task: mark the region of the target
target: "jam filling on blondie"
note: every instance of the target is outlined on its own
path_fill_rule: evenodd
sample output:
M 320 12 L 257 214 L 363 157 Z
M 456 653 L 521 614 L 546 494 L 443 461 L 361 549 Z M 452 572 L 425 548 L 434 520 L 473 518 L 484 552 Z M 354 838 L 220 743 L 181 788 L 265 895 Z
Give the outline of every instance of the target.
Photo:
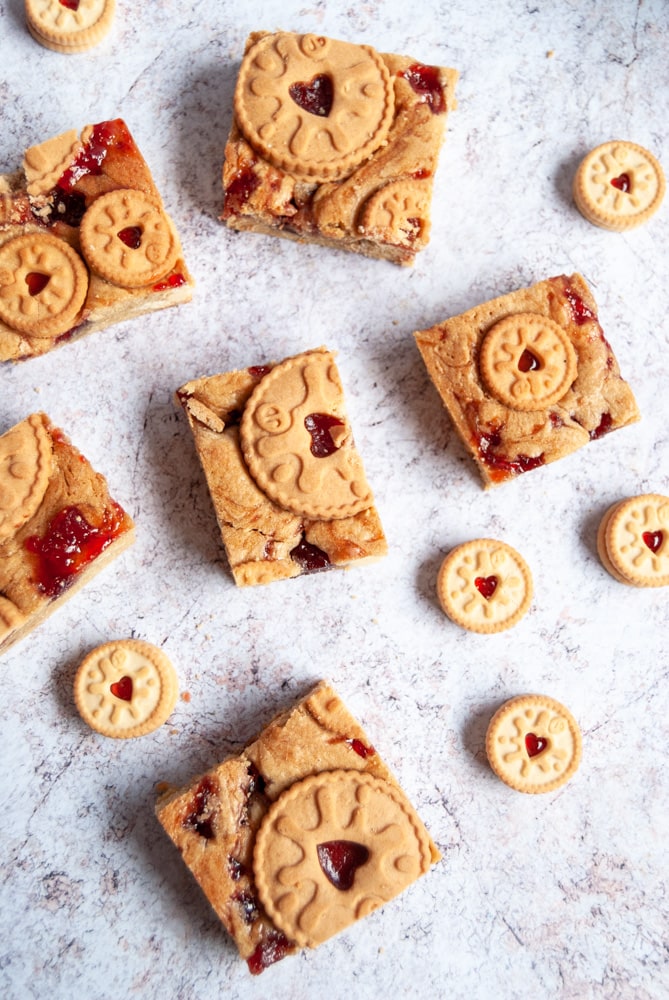
M 303 537 L 298 544 L 291 550 L 290 555 L 293 560 L 301 567 L 302 572 L 306 574 L 320 572 L 328 569 L 332 566 L 330 560 L 327 554 L 317 546 L 309 542 Z
M 224 218 L 240 213 L 247 202 L 260 183 L 260 179 L 253 169 L 251 165 L 247 165 L 238 171 L 225 191 Z
M 433 114 L 444 114 L 447 110 L 444 90 L 440 80 L 438 70 L 434 67 L 419 64 L 415 64 L 399 74 L 406 79 L 412 88 L 428 105 Z
M 215 810 L 215 801 L 219 791 L 218 781 L 206 774 L 199 783 L 191 801 L 190 808 L 183 820 L 183 826 L 193 830 L 206 840 L 213 839 L 215 835 L 213 821 Z
M 251 974 L 258 975 L 271 965 L 281 960 L 294 950 L 290 943 L 283 933 L 278 931 L 271 931 L 265 939 L 259 943 L 252 955 L 246 961 Z
M 102 173 L 102 165 L 111 148 L 122 150 L 126 156 L 132 153 L 140 156 L 123 120 L 117 119 L 103 122 L 93 126 L 91 135 L 83 149 L 60 178 L 57 187 L 66 192 L 71 192 L 81 178 L 87 175 L 98 175 Z
M 517 455 L 513 460 L 499 454 L 494 450 L 499 447 L 502 441 L 499 429 L 492 429 L 487 432 L 481 432 L 474 439 L 481 460 L 491 471 L 491 479 L 500 482 L 543 465 L 545 461 L 543 453 L 534 457 L 521 454 Z
M 87 565 L 99 556 L 125 529 L 127 518 L 121 507 L 114 503 L 104 513 L 100 525 L 91 524 L 78 507 L 72 505 L 63 509 L 51 520 L 43 537 L 32 535 L 25 540 L 25 548 L 37 557 L 35 576 L 35 583 L 40 591 L 51 598 L 58 596 L 72 584 L 77 574 Z
M 317 851 L 318 861 L 323 872 L 332 885 L 340 891 L 347 891 L 352 887 L 357 869 L 368 861 L 370 852 L 367 847 L 354 841 L 336 840 L 317 844 Z

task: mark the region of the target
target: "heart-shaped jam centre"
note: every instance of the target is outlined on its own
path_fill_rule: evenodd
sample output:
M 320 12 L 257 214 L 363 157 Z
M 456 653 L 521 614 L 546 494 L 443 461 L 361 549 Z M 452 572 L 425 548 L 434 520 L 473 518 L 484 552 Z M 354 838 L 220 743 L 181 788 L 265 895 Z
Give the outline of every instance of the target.
M 625 193 L 629 192 L 631 188 L 631 180 L 629 174 L 623 172 L 622 174 L 611 179 L 610 183 L 617 189 Z
M 476 577 L 474 582 L 477 589 L 486 600 L 490 600 L 496 590 L 498 583 L 497 577 L 493 575 L 494 576 L 482 577 Z
M 125 675 L 116 682 L 113 682 L 110 686 L 111 693 L 116 697 L 125 701 L 131 701 L 133 693 L 133 682 L 131 677 Z
M 128 226 L 117 233 L 118 238 L 127 246 L 131 249 L 137 249 L 141 246 L 142 236 L 142 229 L 138 226 Z
M 59 0 L 61 6 L 74 11 L 77 11 L 80 5 L 80 0 Z
M 335 888 L 342 891 L 348 890 L 352 887 L 357 869 L 369 859 L 369 851 L 365 846 L 353 841 L 335 840 L 317 845 L 318 858 L 321 868 L 328 879 Z
M 548 746 L 548 740 L 533 733 L 531 732 L 526 734 L 525 741 L 526 750 L 529 757 L 532 758 L 537 756 L 543 752 Z
M 39 272 L 31 272 L 25 275 L 25 280 L 30 296 L 34 297 L 44 290 L 50 280 L 50 276 Z
M 524 373 L 537 370 L 541 367 L 540 359 L 528 349 L 524 349 L 518 360 L 518 370 Z
M 304 423 L 311 436 L 310 451 L 316 458 L 324 458 L 334 453 L 339 447 L 332 433 L 332 428 L 344 427 L 343 421 L 332 415 L 317 413 L 312 413 L 305 417 Z
M 643 533 L 642 537 L 645 544 L 653 553 L 657 553 L 661 546 L 663 541 L 663 532 L 660 530 L 652 532 L 647 531 Z
M 333 102 L 333 87 L 331 78 L 324 74 L 316 75 L 310 82 L 296 82 L 289 87 L 289 93 L 293 101 L 303 110 L 311 114 L 322 117 L 327 117 L 331 110 Z

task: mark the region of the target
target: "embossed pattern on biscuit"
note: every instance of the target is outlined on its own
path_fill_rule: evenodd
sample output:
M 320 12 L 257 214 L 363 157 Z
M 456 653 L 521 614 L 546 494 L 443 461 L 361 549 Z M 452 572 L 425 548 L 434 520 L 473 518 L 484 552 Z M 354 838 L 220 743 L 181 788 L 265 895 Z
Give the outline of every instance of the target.
M 448 617 L 469 630 L 485 634 L 505 630 L 518 622 L 528 609 L 533 595 L 532 577 L 526 562 L 515 549 L 503 542 L 491 539 L 476 539 L 457 546 L 443 560 L 438 576 L 437 591 L 442 608 Z
M 394 897 L 430 868 L 431 856 L 429 836 L 404 794 L 386 781 L 358 771 L 332 771 L 312 776 L 289 787 L 268 810 L 256 838 L 253 861 L 254 875 L 261 902 L 278 928 L 302 947 L 315 947 Z
M 141 287 L 159 280 L 167 275 L 177 260 L 180 248 L 175 231 L 167 215 L 158 204 L 142 191 L 130 189 L 118 189 L 98 197 L 83 215 L 80 231 L 82 252 L 91 269 L 110 282 L 126 287 Z
M 248 142 L 270 163 L 294 175 L 317 181 L 335 180 L 347 175 L 385 142 L 394 114 L 394 91 L 386 65 L 375 49 L 310 34 L 302 35 L 280 32 L 262 36 L 246 53 L 241 66 L 234 98 L 235 114 L 240 128 Z
M 34 196 L 51 192 L 57 182 L 71 165 L 83 148 L 83 144 L 79 138 L 77 131 L 74 129 L 30 148 L 25 153 L 23 166 L 27 181 L 27 190 L 29 195 Z
M 604 539 L 605 553 L 616 572 L 612 574 L 621 581 L 637 586 L 656 587 L 669 585 L 669 498 L 658 494 L 644 494 L 622 501 L 607 513 L 604 529 Z
M 510 700 L 495 713 L 489 725 L 486 738 L 486 752 L 493 770 L 501 780 L 518 791 L 533 793 L 552 791 L 564 784 L 579 766 L 581 755 L 581 739 L 579 727 L 571 714 L 563 705 L 548 696 L 526 695 Z
M 178 691 L 178 683 L 173 666 L 162 650 L 145 641 L 128 639 L 109 642 L 90 652 L 79 667 L 74 684 L 75 703 L 82 717 L 93 729 L 108 737 L 127 738 L 145 735 L 164 723 L 174 708 Z
M 658 160 L 647 150 L 637 144 L 625 141 L 610 141 L 595 148 L 583 159 L 574 178 L 573 187 L 574 200 L 581 213 L 593 224 L 615 231 L 623 231 L 645 223 L 658 209 L 663 199 L 666 186 L 663 170 Z
M 37 338 L 52 339 L 71 329 L 75 324 L 83 307 L 88 287 L 88 270 L 75 250 L 62 240 L 48 233 L 32 233 L 16 237 L 0 247 L 0 318 L 13 329 Z
M 12 536 L 32 517 L 42 502 L 51 475 L 53 447 L 51 438 L 45 427 L 41 414 L 33 414 L 27 419 L 16 425 L 0 437 L 0 543 Z
M 344 410 L 343 391 L 332 352 L 317 350 L 287 360 L 274 367 L 259 383 L 246 404 L 240 427 L 240 441 L 245 461 L 254 480 L 269 497 L 285 509 L 310 517 L 331 519 L 348 517 L 368 508 L 373 500 Z
M 494 324 L 485 336 L 481 346 L 479 360 L 482 378 L 492 395 L 511 408 L 522 411 L 541 410 L 555 403 L 566 394 L 577 375 L 577 358 L 575 350 L 568 336 L 558 323 L 545 316 L 532 313 L 519 313 L 508 316 Z
M 363 206 L 361 217 L 361 228 L 363 232 L 371 232 L 385 241 L 396 244 L 413 245 L 418 241 L 427 239 L 428 234 L 431 193 L 431 185 L 426 181 L 403 179 L 388 183 L 372 194 Z
M 28 25 L 34 37 L 43 44 L 60 52 L 82 51 L 98 43 L 111 27 L 115 10 L 115 0 L 44 0 L 25 0 L 26 16 Z

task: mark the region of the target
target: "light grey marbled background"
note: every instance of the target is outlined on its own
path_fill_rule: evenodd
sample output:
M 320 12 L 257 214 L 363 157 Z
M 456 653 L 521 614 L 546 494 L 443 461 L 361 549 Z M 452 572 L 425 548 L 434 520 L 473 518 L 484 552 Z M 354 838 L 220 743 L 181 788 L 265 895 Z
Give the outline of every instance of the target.
M 0 431 L 40 408 L 71 435 L 137 520 L 137 545 L 2 660 L 0 993 L 6 997 L 276 1000 L 382 998 L 391 994 L 474 1000 L 528 998 L 656 1000 L 669 996 L 667 877 L 668 607 L 666 591 L 625 588 L 606 575 L 596 558 L 595 527 L 610 502 L 642 491 L 669 492 L 668 312 L 669 204 L 645 227 L 623 236 L 594 228 L 579 216 L 569 196 L 572 174 L 585 151 L 612 137 L 637 141 L 669 165 L 669 6 L 665 0 L 554 0 L 302 2 L 119 1 L 112 34 L 93 51 L 66 58 L 39 47 L 25 30 L 22 0 L 0 0 L 0 172 L 17 168 L 25 147 L 70 128 L 122 114 L 138 141 L 179 229 L 197 288 L 192 304 L 89 337 L 34 361 L 0 370 Z M 181 781 L 225 757 L 322 676 L 329 677 L 393 768 L 443 851 L 444 861 L 403 896 L 326 945 L 251 977 L 152 814 L 156 781 Z M 432 241 L 412 270 L 222 228 L 220 170 L 236 72 L 246 34 L 256 28 L 320 32 L 460 69 L 459 109 L 451 115 L 437 180 Z M 323 343 L 337 350 L 351 418 L 390 543 L 390 555 L 375 566 L 243 591 L 233 587 L 186 422 L 172 403 L 172 390 L 190 378 L 283 356 Z M 595 290 L 603 326 L 639 402 L 643 421 L 494 492 L 485 493 L 425 373 L 411 333 L 494 296 L 558 273 L 581 271 Z M 72 677 L 83 654 L 99 642 L 132 634 L 164 647 L 192 700 L 180 701 L 168 724 L 143 740 L 113 741 L 94 735 L 78 717 L 71 696 Z M 559 793 L 537 796 L 515 794 L 491 774 L 482 748 L 487 721 L 503 699 L 532 689 L 568 704 L 584 730 L 584 758 L 579 772 Z M 521 550 L 533 570 L 536 594 L 530 613 L 515 629 L 491 638 L 463 632 L 442 615 L 435 598 L 435 572 L 449 547 L 480 534 L 502 538 Z

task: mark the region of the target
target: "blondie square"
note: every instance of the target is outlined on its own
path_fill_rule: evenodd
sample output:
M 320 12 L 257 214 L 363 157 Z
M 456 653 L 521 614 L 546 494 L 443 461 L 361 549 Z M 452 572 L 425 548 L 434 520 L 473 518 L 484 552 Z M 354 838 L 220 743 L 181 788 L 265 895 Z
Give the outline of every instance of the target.
M 361 727 L 329 684 L 323 680 L 294 707 L 276 716 L 240 754 L 233 756 L 180 789 L 161 786 L 156 814 L 254 975 L 301 948 L 313 948 L 405 890 L 441 856 L 413 807 Z
M 414 335 L 428 372 L 460 436 L 477 463 L 485 488 L 496 486 L 526 472 L 562 458 L 591 441 L 639 419 L 638 408 L 631 389 L 621 376 L 618 363 L 599 323 L 596 302 L 585 280 L 578 274 L 554 277 L 495 299 Z
M 233 577 L 238 586 L 261 584 L 333 568 L 357 565 L 386 555 L 387 543 L 345 411 L 343 391 L 333 352 L 321 347 L 273 365 L 263 365 L 194 380 L 177 389 L 176 398 L 185 410 L 209 489 Z
M 123 119 L 117 119 L 86 126 L 79 135 L 75 129 L 27 149 L 20 171 L 0 177 L 0 361 L 16 361 L 45 353 L 67 341 L 145 313 L 191 300 L 193 283 L 185 264 L 177 232 L 165 209 L 148 166 Z
M 378 53 L 374 48 L 307 34 L 279 33 L 254 32 L 248 38 L 235 92 L 233 121 L 226 145 L 223 172 L 224 204 L 222 218 L 230 228 L 286 237 L 409 265 L 428 243 L 433 183 L 449 111 L 455 108 L 456 70 L 425 65 L 407 56 Z
M 45 414 L 33 414 L 0 436 L 0 654 L 26 635 L 134 541 L 134 526 L 131 518 L 110 495 L 106 481 Z

